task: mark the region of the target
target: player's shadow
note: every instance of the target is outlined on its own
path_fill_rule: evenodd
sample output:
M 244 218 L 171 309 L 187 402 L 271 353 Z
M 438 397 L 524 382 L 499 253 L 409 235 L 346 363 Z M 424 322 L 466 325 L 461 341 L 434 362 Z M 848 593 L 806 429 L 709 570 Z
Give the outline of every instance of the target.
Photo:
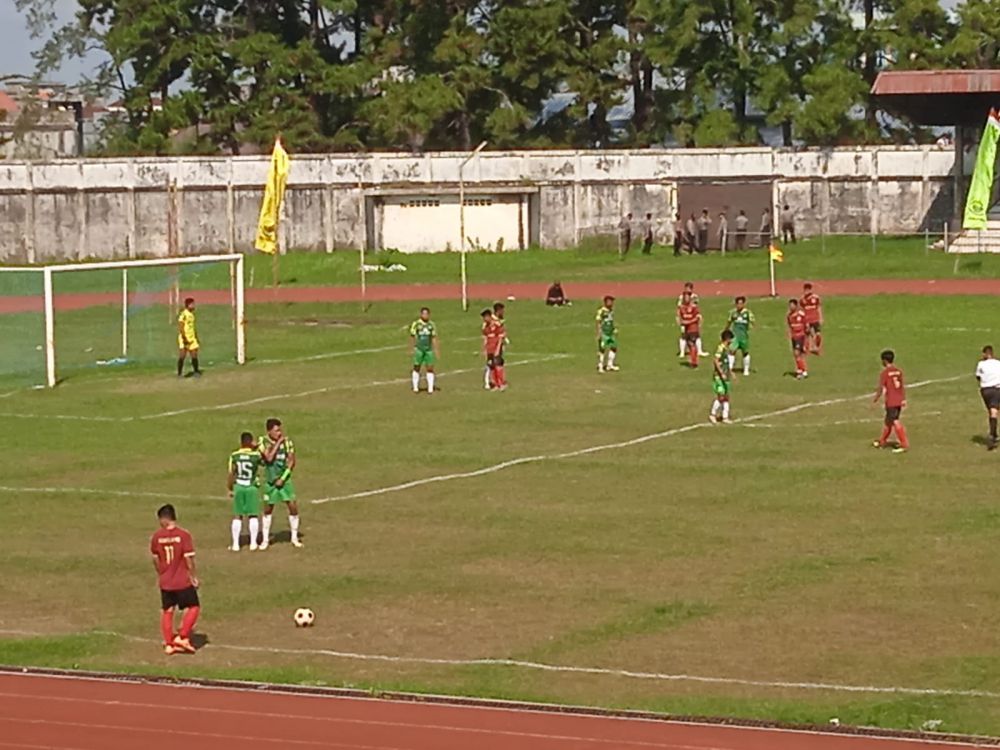
M 200 650 L 210 643 L 210 639 L 206 634 L 199 632 L 190 634 L 190 640 L 195 649 Z
M 975 444 L 986 447 L 990 446 L 990 442 L 989 438 L 980 434 L 976 434 L 970 438 L 970 441 Z

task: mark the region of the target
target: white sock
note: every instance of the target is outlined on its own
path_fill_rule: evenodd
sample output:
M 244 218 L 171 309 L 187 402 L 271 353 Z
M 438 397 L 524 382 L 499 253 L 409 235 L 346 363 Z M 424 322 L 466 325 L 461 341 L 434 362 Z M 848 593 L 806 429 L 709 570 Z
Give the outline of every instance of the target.
M 616 355 L 616 351 L 612 350 L 608 350 L 608 366 L 609 368 L 614 366 Z
M 411 373 L 412 387 L 414 391 L 419 391 L 420 373 L 415 371 Z
M 729 354 L 728 357 L 730 370 L 734 369 L 735 367 L 736 358 L 734 354 Z
M 250 543 L 251 547 L 257 546 L 260 528 L 260 522 L 258 517 L 255 516 L 250 518 L 248 522 L 250 538 Z
M 289 515 L 289 521 L 291 533 L 291 538 L 292 542 L 298 541 L 299 531 L 299 520 L 300 520 L 298 515 Z
M 490 371 L 490 367 L 486 364 L 484 371 L 484 387 L 489 388 L 491 385 Z
M 598 369 L 604 369 L 604 353 L 599 351 L 597 356 L 598 358 Z
M 269 543 L 270 533 L 272 523 L 273 519 L 273 515 L 265 515 L 262 520 L 262 538 L 265 545 Z
M 240 537 L 242 530 L 242 520 L 238 518 L 234 518 L 231 522 L 232 545 L 235 549 L 239 547 Z
M 696 344 L 697 350 L 700 354 L 703 350 L 702 345 L 702 340 L 699 336 L 696 340 Z
M 435 373 L 429 371 L 426 375 L 428 390 L 429 394 L 434 391 L 435 381 Z
M 679 356 L 685 356 L 687 352 L 687 344 L 686 339 L 682 337 L 679 340 Z
M 717 398 L 713 403 L 710 412 L 711 416 L 715 416 L 718 414 L 720 407 L 720 403 Z
M 728 419 L 730 412 L 730 403 L 728 400 L 722 403 L 722 415 L 723 419 Z
M 749 354 L 745 354 L 743 361 L 743 371 L 745 375 L 749 375 L 751 366 L 750 364 L 751 358 Z

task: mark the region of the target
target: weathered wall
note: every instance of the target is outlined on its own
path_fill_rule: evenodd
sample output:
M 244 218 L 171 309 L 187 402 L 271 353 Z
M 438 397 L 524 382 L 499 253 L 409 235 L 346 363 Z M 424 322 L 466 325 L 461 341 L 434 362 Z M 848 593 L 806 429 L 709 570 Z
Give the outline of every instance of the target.
M 775 204 L 788 202 L 798 210 L 800 232 L 915 232 L 927 225 L 938 228 L 951 214 L 953 151 L 935 147 L 872 148 L 790 151 L 763 148 L 577 152 L 485 152 L 468 163 L 463 173 L 469 193 L 515 188 L 535 196 L 540 245 L 551 247 L 569 247 L 588 235 L 611 232 L 625 210 L 640 216 L 648 211 L 662 221 L 674 212 L 677 183 L 757 179 L 772 180 Z M 125 159 L 40 162 L 0 162 L 0 262 L 29 263 L 71 259 L 164 256 L 168 251 L 169 184 L 176 186 L 177 232 L 181 254 L 212 253 L 251 249 L 267 162 L 266 157 Z M 370 205 L 379 196 L 407 190 L 456 192 L 463 153 L 441 153 L 416 157 L 397 154 L 293 156 L 282 231 L 283 247 L 328 253 L 373 242 Z

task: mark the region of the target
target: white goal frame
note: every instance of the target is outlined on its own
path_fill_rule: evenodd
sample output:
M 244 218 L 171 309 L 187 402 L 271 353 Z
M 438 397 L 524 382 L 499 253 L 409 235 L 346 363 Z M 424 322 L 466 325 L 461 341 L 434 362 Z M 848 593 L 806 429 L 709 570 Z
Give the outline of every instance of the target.
M 55 273 L 121 269 L 122 274 L 121 323 L 122 357 L 128 357 L 128 311 L 129 305 L 128 272 L 129 268 L 170 267 L 210 263 L 228 263 L 230 271 L 230 291 L 236 341 L 236 362 L 242 366 L 246 362 L 244 263 L 244 254 L 220 254 L 212 255 L 184 256 L 145 260 L 119 261 L 34 266 L 0 267 L 0 273 L 41 273 L 43 281 L 43 305 L 45 326 L 44 343 L 47 387 L 54 387 L 57 383 L 55 340 L 55 311 L 53 285 L 53 277 Z

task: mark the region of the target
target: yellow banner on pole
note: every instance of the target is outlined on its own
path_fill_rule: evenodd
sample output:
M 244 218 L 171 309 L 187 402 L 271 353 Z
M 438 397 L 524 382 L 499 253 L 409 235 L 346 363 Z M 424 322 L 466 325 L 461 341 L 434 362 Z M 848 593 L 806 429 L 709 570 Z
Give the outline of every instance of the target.
M 290 159 L 280 140 L 276 139 L 268 172 L 258 225 L 255 248 L 264 253 L 274 255 L 278 248 L 278 229 L 280 212 L 290 167 Z

